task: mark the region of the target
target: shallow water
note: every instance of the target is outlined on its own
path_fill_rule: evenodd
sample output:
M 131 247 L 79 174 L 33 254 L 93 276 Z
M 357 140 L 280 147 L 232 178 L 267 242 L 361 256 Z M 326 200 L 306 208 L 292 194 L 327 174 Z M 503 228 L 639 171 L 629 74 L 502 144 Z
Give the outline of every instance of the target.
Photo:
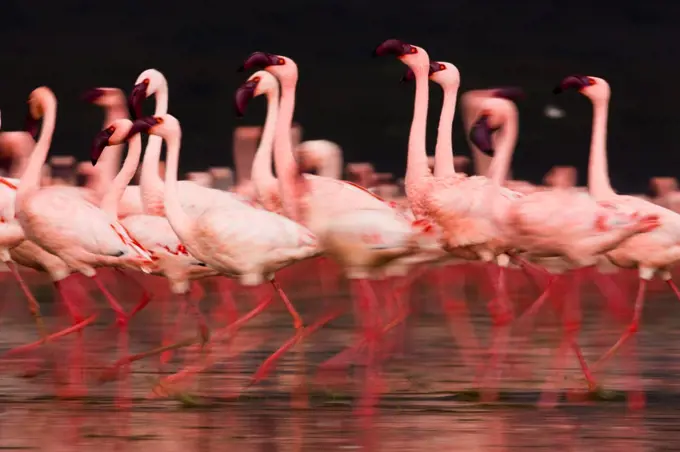
M 558 341 L 558 329 L 549 309 L 543 311 L 529 342 L 514 334 L 509 355 L 515 366 L 504 370 L 501 400 L 493 405 L 480 404 L 472 393 L 474 369 L 464 365 L 431 289 L 424 279 L 411 296 L 419 310 L 409 321 L 403 348 L 383 368 L 384 392 L 375 418 L 358 417 L 353 410 L 356 387 L 349 371 L 338 382 L 318 379 L 315 368 L 354 339 L 353 318 L 345 315 L 285 356 L 271 378 L 247 389 L 243 389 L 257 366 L 293 333 L 289 315 L 278 305 L 261 316 L 237 336 L 229 348 L 214 345 L 213 352 L 224 352 L 219 364 L 182 387 L 191 399 L 150 399 L 152 386 L 160 378 L 201 357 L 197 352 L 183 352 L 161 370 L 156 357 L 134 363 L 129 381 L 132 396 L 131 409 L 116 409 L 115 397 L 123 382 L 94 383 L 95 377 L 116 358 L 115 333 L 109 326 L 113 318 L 107 310 L 85 334 L 88 396 L 74 400 L 57 399 L 54 372 L 46 372 L 30 379 L 20 376 L 26 366 L 56 368 L 70 359 L 75 339 L 68 337 L 29 355 L 4 361 L 5 372 L 0 376 L 0 450 L 108 450 L 201 451 L 222 450 L 255 451 L 381 450 L 398 451 L 461 451 L 522 450 L 609 451 L 616 447 L 632 451 L 673 451 L 680 438 L 677 418 L 680 413 L 680 362 L 678 301 L 662 289 L 651 294 L 638 340 L 596 378 L 606 390 L 628 390 L 634 370 L 625 364 L 637 355 L 648 407 L 641 411 L 628 411 L 622 392 L 607 393 L 611 400 L 569 401 L 550 411 L 534 407 L 549 375 Z M 584 330 L 579 338 L 589 362 L 594 361 L 626 327 L 602 313 L 600 298 L 589 286 L 584 292 Z M 3 303 L 0 346 L 4 350 L 36 339 L 36 333 L 19 294 L 10 289 Z M 153 303 L 131 323 L 131 351 L 138 352 L 157 345 L 160 338 L 159 303 Z M 489 341 L 489 322 L 482 294 L 474 287 L 457 295 L 467 298 L 476 332 L 483 343 Z M 325 310 L 316 290 L 290 284 L 291 297 L 309 322 Z M 48 287 L 39 290 L 51 331 L 60 324 Z M 298 375 L 304 371 L 311 407 L 300 408 L 297 388 L 303 381 Z M 127 308 L 133 305 L 137 295 L 130 287 L 114 287 Z M 242 292 L 235 297 L 242 313 L 252 305 L 252 295 Z M 212 312 L 218 304 L 209 284 L 204 313 Z M 351 304 L 343 287 L 331 301 L 334 306 Z M 188 316 L 181 329 L 183 336 L 195 333 L 195 322 Z M 580 379 L 560 380 L 563 387 L 584 390 Z M 576 361 L 570 356 L 566 376 L 579 375 Z M 217 315 L 209 320 L 215 332 L 224 324 Z M 530 289 L 514 293 L 515 297 L 531 299 Z M 474 355 L 474 365 L 486 357 Z M 362 366 L 354 368 L 358 378 Z M 242 390 L 240 398 L 231 397 Z

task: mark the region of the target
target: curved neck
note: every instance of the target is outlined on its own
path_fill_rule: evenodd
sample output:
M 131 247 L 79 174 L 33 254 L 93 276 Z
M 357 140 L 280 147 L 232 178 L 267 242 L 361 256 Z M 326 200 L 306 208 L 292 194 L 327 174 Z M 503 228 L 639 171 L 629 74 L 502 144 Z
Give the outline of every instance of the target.
M 133 178 L 138 167 L 141 153 L 141 137 L 139 133 L 130 138 L 128 151 L 121 169 L 110 184 L 100 204 L 101 209 L 109 214 L 116 220 L 118 216 L 118 206 L 125 190 L 129 183 Z
M 453 122 L 456 108 L 458 87 L 454 88 L 445 87 L 444 89 L 442 110 L 440 116 L 434 160 L 434 175 L 437 177 L 445 177 L 455 175 L 453 148 L 452 140 Z
M 150 135 L 148 140 L 143 159 L 140 177 L 140 188 L 143 200 L 148 196 L 162 196 L 164 189 L 164 183 L 160 176 L 159 167 L 163 138 L 156 135 Z M 155 99 L 156 103 L 154 115 L 159 116 L 166 114 L 168 109 L 168 88 L 167 84 L 164 80 L 160 85 L 155 94 Z
M 279 105 L 278 92 L 267 92 L 267 111 L 260 142 L 254 157 L 252 168 L 252 180 L 259 195 L 262 196 L 267 189 L 271 184 L 276 182 L 272 169 L 272 158 L 273 144 L 276 130 Z
M 608 99 L 599 99 L 593 101 L 593 116 L 588 175 L 588 185 L 591 195 L 597 198 L 605 198 L 615 194 L 609 181 L 606 144 L 608 109 Z
M 120 169 L 121 159 L 124 143 L 109 146 L 104 149 L 101 157 L 97 163 L 97 168 L 91 176 L 92 180 L 88 184 L 93 190 L 101 196 L 105 196 L 111 183 Z M 103 126 L 104 129 L 114 122 L 119 119 L 128 119 L 128 113 L 122 105 L 115 105 L 105 108 L 106 115 Z
M 177 131 L 166 136 L 167 153 L 165 177 L 164 204 L 165 214 L 174 231 L 182 241 L 185 241 L 191 225 L 191 219 L 185 212 L 182 207 L 179 199 L 177 179 L 181 138 L 181 131 Z
M 41 107 L 44 113 L 40 136 L 35 146 L 25 170 L 20 179 L 20 183 L 17 192 L 17 203 L 29 192 L 39 188 L 42 174 L 42 169 L 47 157 L 56 123 L 56 102 L 50 101 L 41 101 Z
M 420 181 L 423 177 L 427 177 L 431 176 L 428 164 L 428 159 L 426 151 L 426 127 L 429 90 L 428 81 L 429 79 L 428 68 L 414 67 L 413 69 L 415 76 L 415 93 L 414 112 L 409 135 L 407 165 L 405 181 L 407 185 L 412 185 Z
M 278 178 L 284 214 L 295 221 L 299 221 L 298 207 L 296 191 L 296 182 L 299 175 L 299 169 L 292 150 L 291 134 L 292 122 L 295 104 L 296 79 L 281 81 L 281 100 L 278 120 L 276 126 L 276 136 L 274 142 L 274 161 Z
M 508 176 L 509 171 L 518 136 L 518 116 L 515 106 L 511 105 L 500 132 L 498 136 L 497 144 L 495 146 L 495 154 L 489 166 L 488 171 L 486 176 L 496 183 L 500 185 L 504 184 Z

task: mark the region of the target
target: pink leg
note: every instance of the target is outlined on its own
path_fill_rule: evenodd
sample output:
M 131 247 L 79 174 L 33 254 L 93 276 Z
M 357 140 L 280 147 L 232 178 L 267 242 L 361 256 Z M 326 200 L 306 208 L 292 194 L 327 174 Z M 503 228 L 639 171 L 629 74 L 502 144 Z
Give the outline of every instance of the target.
M 436 276 L 436 285 L 445 315 L 447 316 L 451 332 L 459 347 L 464 364 L 468 367 L 474 366 L 474 361 L 473 357 L 477 354 L 480 348 L 474 329 L 470 321 L 466 302 L 458 299 L 455 295 L 449 296 L 447 294 L 446 280 L 447 267 L 442 267 L 433 269 Z
M 380 324 L 377 311 L 378 303 L 373 289 L 368 281 L 363 279 L 358 281 L 359 288 L 363 292 L 363 296 L 359 297 L 361 301 L 361 307 L 364 314 L 364 333 L 367 344 L 367 360 L 364 391 L 359 403 L 358 414 L 363 415 L 372 415 L 375 411 L 375 406 L 379 398 L 380 384 L 380 373 L 378 361 L 378 342 L 380 338 Z
M 10 261 L 5 262 L 12 274 L 18 283 L 22 291 L 27 298 L 30 312 L 34 319 L 40 336 L 45 341 L 47 334 L 41 314 L 39 305 L 17 268 L 14 262 Z
M 157 355 L 169 350 L 175 350 L 180 348 L 187 347 L 195 343 L 195 339 L 188 339 L 148 351 L 128 356 L 119 360 L 107 370 L 102 373 L 100 379 L 104 381 L 118 377 L 119 370 L 123 365 L 149 357 Z M 272 296 L 267 296 L 252 310 L 227 327 L 216 332 L 213 336 L 215 342 L 225 338 L 225 336 L 229 339 L 233 338 L 237 331 L 250 320 L 262 312 L 273 300 Z M 209 366 L 207 364 L 185 369 L 177 374 L 168 377 L 163 381 L 170 382 L 201 371 Z
M 142 292 L 142 297 L 136 306 L 135 306 L 127 317 L 131 318 L 148 305 L 152 298 L 151 294 L 150 294 L 138 280 L 130 274 L 120 269 L 115 269 L 121 276 L 129 281 L 134 285 L 139 288 Z M 100 288 L 104 286 L 103 285 L 100 280 L 97 284 Z
M 507 269 L 499 265 L 496 285 L 496 299 L 489 304 L 489 309 L 492 315 L 493 327 L 492 342 L 488 364 L 488 368 L 486 377 L 482 379 L 482 399 L 486 401 L 492 401 L 497 399 L 498 395 L 498 386 L 500 379 L 500 365 L 503 361 L 507 352 L 507 344 L 509 337 L 509 325 L 513 317 L 512 308 L 507 291 L 506 273 Z M 493 268 L 488 268 L 491 273 Z
M 610 348 L 591 368 L 594 370 L 598 370 L 608 361 L 614 356 L 618 349 L 626 343 L 626 341 L 637 333 L 644 305 L 644 297 L 647 284 L 647 280 L 640 278 L 638 292 L 635 303 L 633 319 L 625 333 L 620 338 L 615 345 Z

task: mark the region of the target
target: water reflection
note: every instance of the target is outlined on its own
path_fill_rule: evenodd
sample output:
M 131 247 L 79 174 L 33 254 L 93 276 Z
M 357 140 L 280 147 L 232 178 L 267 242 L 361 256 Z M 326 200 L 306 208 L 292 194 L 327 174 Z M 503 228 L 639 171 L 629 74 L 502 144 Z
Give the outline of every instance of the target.
M 365 419 L 355 419 L 349 410 L 321 410 L 298 412 L 241 407 L 231 410 L 182 411 L 166 410 L 152 412 L 136 411 L 130 414 L 128 431 L 115 421 L 117 413 L 108 409 L 84 407 L 79 410 L 62 403 L 42 403 L 31 406 L 6 405 L 0 428 L 0 449 L 31 449 L 47 451 L 71 451 L 74 447 L 100 452 L 141 449 L 162 452 L 205 452 L 231 450 L 251 452 L 342 450 L 439 451 L 445 450 L 482 451 L 558 450 L 563 451 L 610 451 L 619 448 L 632 452 L 661 450 L 680 440 L 680 433 L 674 429 L 676 412 L 649 411 L 645 414 L 628 414 L 619 409 L 583 408 L 546 412 L 524 409 L 468 409 L 452 413 L 442 413 L 383 411 L 369 425 Z

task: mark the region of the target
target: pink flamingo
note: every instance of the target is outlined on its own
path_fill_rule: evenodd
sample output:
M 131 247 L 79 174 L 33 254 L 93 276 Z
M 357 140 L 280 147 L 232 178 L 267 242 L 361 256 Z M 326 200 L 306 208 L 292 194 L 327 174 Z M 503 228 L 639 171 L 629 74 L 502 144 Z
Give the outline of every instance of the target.
M 89 90 L 82 96 L 85 101 L 101 107 L 105 110 L 104 128 L 116 120 L 128 118 L 127 99 L 123 91 L 117 88 L 100 87 Z M 121 143 L 109 147 L 97 164 L 97 170 L 91 172 L 86 187 L 94 191 L 101 200 L 108 191 L 109 185 L 120 169 L 123 144 Z M 117 208 L 117 214 L 119 218 L 124 218 L 130 215 L 138 215 L 143 213 L 140 190 L 139 186 L 126 186 Z
M 216 275 L 216 272 L 190 256 L 175 234 L 166 218 L 152 215 L 132 215 L 120 220 L 123 227 L 136 243 L 152 254 L 156 263 L 153 273 L 167 277 L 173 292 L 186 297 L 189 290 L 189 277 L 195 278 Z M 133 123 L 127 119 L 120 119 L 113 122 L 95 138 L 91 156 L 93 165 L 97 165 L 100 157 L 105 154 L 106 149 L 130 140 L 128 155 L 119 174 L 131 179 L 137 168 L 141 151 L 141 136 L 132 129 Z M 100 207 L 112 217 L 118 217 L 120 191 L 110 190 L 104 195 Z M 205 343 L 208 337 L 207 325 L 197 308 L 187 299 L 187 303 L 195 313 L 200 322 L 200 336 Z M 130 315 L 143 308 L 143 305 L 138 307 Z
M 163 139 L 152 134 L 149 138 L 143 159 L 140 180 L 141 196 L 145 214 L 164 216 L 164 183 L 159 174 L 160 155 Z M 178 181 L 180 202 L 184 210 L 193 217 L 218 204 L 223 204 L 228 208 L 244 207 L 249 209 L 253 205 L 245 198 L 239 195 L 221 190 L 200 186 L 192 181 Z M 168 107 L 168 84 L 163 74 L 154 69 L 147 69 L 139 75 L 129 97 L 129 107 L 134 119 L 141 117 L 142 104 L 145 98 L 154 95 L 156 100 L 155 116 L 160 116 L 167 113 Z
M 70 187 L 53 186 L 40 188 L 40 171 L 47 157 L 56 121 L 57 103 L 53 93 L 46 87 L 40 87 L 33 91 L 29 99 L 30 119 L 44 118 L 41 132 L 26 169 L 20 180 L 16 196 L 16 216 L 27 238 L 61 259 L 73 270 L 81 273 L 95 282 L 117 315 L 118 324 L 121 330 L 121 341 L 127 339 L 126 325 L 129 317 L 118 302 L 108 291 L 97 277 L 95 268 L 100 266 L 139 268 L 148 271 L 153 265 L 150 254 L 136 243 L 105 207 L 101 209 L 86 200 Z M 119 173 L 110 189 L 121 194 L 128 182 L 126 173 Z M 77 319 L 77 308 L 70 303 L 68 296 L 62 293 L 62 297 L 73 317 Z M 112 127 L 111 134 L 117 131 Z
M 656 227 L 656 220 L 652 218 L 637 219 L 621 214 L 606 206 L 599 205 L 586 194 L 568 190 L 555 189 L 550 191 L 541 191 L 526 195 L 514 201 L 507 212 L 506 232 L 510 235 L 517 250 L 524 252 L 521 256 L 538 262 L 552 273 L 561 273 L 568 269 L 595 265 L 602 253 L 634 234 Z M 500 140 L 495 147 L 492 142 L 492 130 L 499 124 L 487 112 L 492 111 L 491 104 L 500 100 L 487 99 L 484 105 L 484 112 L 471 129 L 471 137 L 482 152 L 493 155 L 508 152 L 507 143 Z M 565 337 L 557 358 L 562 360 L 567 344 L 571 346 L 579 359 L 584 373 L 593 387 L 594 383 L 576 341 L 580 318 L 576 297 L 570 297 L 564 308 Z M 546 300 L 552 285 L 552 279 L 546 290 L 527 312 L 525 316 L 535 313 L 538 307 Z M 543 404 L 552 404 L 555 400 L 549 400 L 544 392 Z M 547 262 L 545 258 L 559 257 L 559 262 Z M 489 169 L 493 171 L 496 160 L 494 159 Z
M 296 330 L 302 330 L 302 321 L 283 291 L 274 280 L 275 272 L 298 261 L 319 255 L 320 251 L 316 238 L 310 231 L 286 218 L 259 208 L 237 208 L 230 211 L 223 204 L 206 209 L 202 214 L 192 217 L 184 210 L 179 200 L 177 178 L 181 131 L 179 121 L 170 114 L 141 119 L 135 122 L 133 132 L 145 130 L 166 140 L 168 149 L 168 162 L 166 166 L 166 198 L 164 206 L 167 218 L 175 232 L 191 255 L 223 275 L 237 278 L 244 286 L 256 286 L 267 280 L 272 282 L 294 319 Z M 258 312 L 270 302 L 266 301 L 256 308 Z M 165 380 L 170 381 L 179 378 L 180 374 Z
M 468 177 L 456 174 L 448 177 L 435 177 L 428 169 L 425 138 L 428 100 L 428 79 L 431 67 L 429 57 L 424 49 L 391 38 L 379 45 L 374 52 L 375 56 L 394 55 L 413 71 L 416 87 L 413 119 L 409 136 L 406 178 L 406 194 L 416 217 L 433 221 L 440 229 L 444 248 L 454 256 L 470 260 L 494 261 L 498 264 L 499 272 L 496 281 L 496 297 L 491 306 L 495 326 L 491 362 L 495 366 L 495 357 L 503 355 L 507 340 L 508 326 L 512 318 L 512 311 L 505 281 L 506 269 L 510 262 L 509 253 L 512 249 L 512 237 L 505 234 L 504 225 L 508 208 L 521 194 L 502 188 L 501 183 L 505 176 L 503 169 L 512 154 L 507 152 L 499 153 L 494 159 L 494 169 L 488 178 L 480 176 Z
M 647 284 L 655 275 L 659 275 L 680 299 L 680 292 L 673 281 L 670 269 L 680 258 L 680 215 L 670 210 L 634 196 L 619 195 L 612 189 L 608 175 L 606 142 L 608 107 L 610 92 L 610 87 L 604 79 L 590 76 L 573 75 L 563 79 L 553 92 L 557 93 L 570 89 L 575 89 L 592 101 L 594 111 L 589 163 L 588 186 L 590 194 L 598 201 L 610 205 L 624 213 L 632 215 L 641 214 L 658 218 L 660 226 L 646 233 L 633 236 L 605 254 L 612 262 L 621 268 L 638 268 L 639 286 L 635 301 L 633 318 L 627 330 L 616 343 L 592 367 L 597 370 L 614 355 L 618 349 L 638 331 L 644 303 L 644 297 Z M 644 400 L 638 399 L 634 403 L 642 404 Z
M 368 191 L 351 183 L 307 174 L 300 180 L 300 167 L 295 160 L 290 139 L 291 127 L 295 103 L 295 93 L 298 75 L 297 65 L 288 57 L 255 51 L 244 63 L 242 69 L 261 68 L 277 77 L 281 86 L 281 100 L 273 145 L 274 161 L 278 173 L 279 191 L 271 196 L 278 196 L 285 215 L 297 221 L 303 221 L 319 239 L 325 252 L 339 263 L 348 278 L 358 280 L 361 307 L 366 311 L 365 334 L 369 344 L 369 359 L 368 374 L 365 396 L 361 404 L 366 413 L 371 413 L 375 393 L 374 384 L 378 382 L 376 369 L 375 312 L 377 300 L 367 279 L 375 277 L 398 258 L 416 253 L 432 242 L 430 235 L 412 227 L 412 223 L 386 202 Z M 262 76 L 252 76 L 250 81 L 260 77 L 256 82 L 242 86 L 236 94 L 237 110 L 242 111 L 246 103 L 253 95 Z M 262 378 L 271 363 L 266 363 L 256 375 L 257 379 Z M 289 348 L 296 342 L 289 341 Z

